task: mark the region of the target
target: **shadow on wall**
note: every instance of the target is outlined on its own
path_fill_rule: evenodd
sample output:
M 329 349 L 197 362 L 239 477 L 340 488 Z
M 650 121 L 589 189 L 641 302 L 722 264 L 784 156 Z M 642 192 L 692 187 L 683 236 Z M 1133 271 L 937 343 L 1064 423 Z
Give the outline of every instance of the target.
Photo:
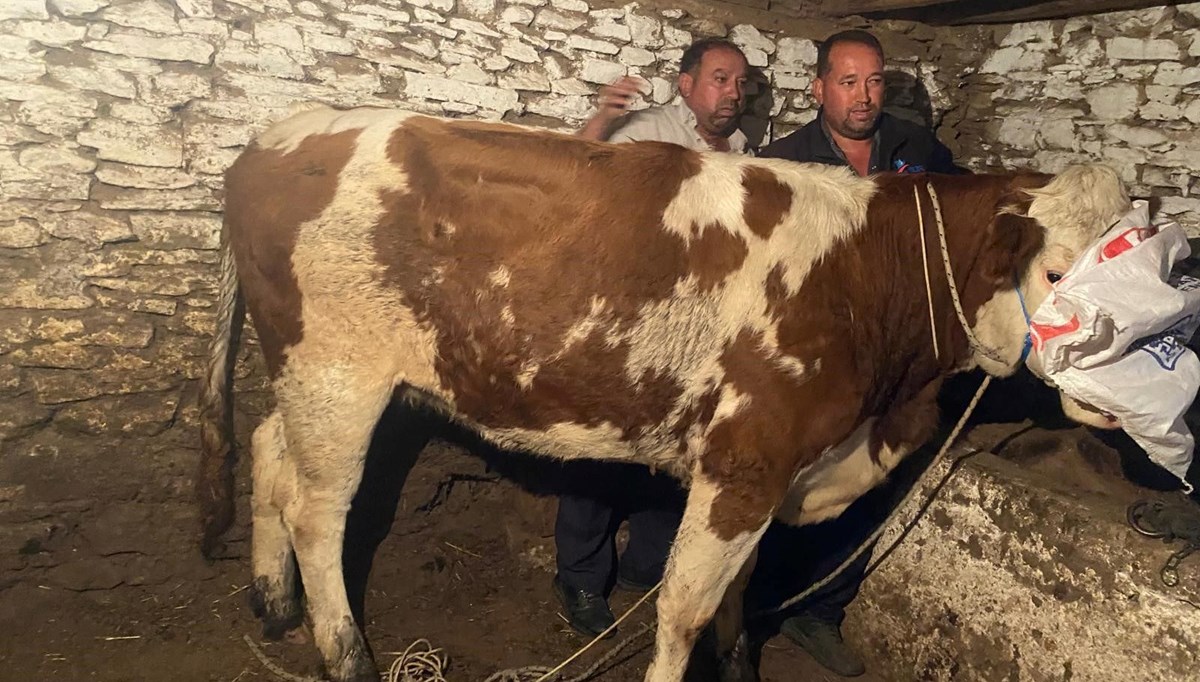
M 922 81 L 913 75 L 899 71 L 886 71 L 885 76 L 886 87 L 884 98 L 884 111 L 898 118 L 909 121 L 927 128 L 935 127 L 937 121 L 934 120 L 930 96 Z
M 746 109 L 738 126 L 747 137 L 749 147 L 757 149 L 770 141 L 769 137 L 771 118 L 771 112 L 774 105 L 774 93 L 767 76 L 758 67 L 752 67 L 749 72 L 745 95 L 747 102 Z

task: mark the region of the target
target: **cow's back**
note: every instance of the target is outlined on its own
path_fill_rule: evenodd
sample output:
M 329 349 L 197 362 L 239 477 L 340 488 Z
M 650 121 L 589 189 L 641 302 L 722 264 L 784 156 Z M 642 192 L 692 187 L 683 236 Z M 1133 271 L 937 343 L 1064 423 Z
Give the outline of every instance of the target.
M 269 128 L 229 171 L 228 223 L 252 314 L 275 370 L 304 343 L 309 357 L 354 357 L 367 348 L 395 349 L 391 359 L 374 361 L 375 370 L 434 396 L 466 419 L 498 434 L 571 430 L 555 447 L 574 437 L 584 449 L 606 440 L 683 448 L 696 423 L 713 417 L 725 379 L 721 356 L 737 337 L 758 338 L 769 357 L 774 351 L 767 289 L 794 292 L 813 261 L 859 222 L 872 187 L 834 169 L 801 169 L 796 165 L 696 152 L 660 142 L 614 145 L 500 124 L 453 122 L 383 110 L 340 112 L 318 108 Z

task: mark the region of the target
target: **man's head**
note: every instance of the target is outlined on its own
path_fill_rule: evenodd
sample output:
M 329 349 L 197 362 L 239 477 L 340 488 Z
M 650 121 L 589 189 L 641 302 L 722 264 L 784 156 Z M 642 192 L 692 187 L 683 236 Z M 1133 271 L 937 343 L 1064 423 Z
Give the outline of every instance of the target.
M 811 86 L 814 98 L 822 108 L 824 120 L 831 130 L 845 138 L 861 140 L 871 137 L 882 110 L 884 90 L 884 56 L 882 46 L 874 36 L 864 30 L 850 30 L 833 34 L 819 46 L 817 58 L 817 77 Z
M 679 90 L 682 98 L 695 115 L 701 132 L 711 136 L 727 137 L 736 129 L 739 117 L 745 107 L 744 88 L 747 79 L 748 63 L 745 56 L 737 46 L 726 40 L 718 38 L 708 38 L 693 43 L 684 53 L 680 63 Z

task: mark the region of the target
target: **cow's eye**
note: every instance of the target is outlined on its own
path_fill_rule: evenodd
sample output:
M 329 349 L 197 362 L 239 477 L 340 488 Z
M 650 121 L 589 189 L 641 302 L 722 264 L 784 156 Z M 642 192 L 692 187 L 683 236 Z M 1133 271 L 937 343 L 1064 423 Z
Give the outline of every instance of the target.
M 1062 273 L 1055 271 L 1046 271 L 1046 278 L 1049 283 L 1053 285 L 1060 281 L 1064 275 Z

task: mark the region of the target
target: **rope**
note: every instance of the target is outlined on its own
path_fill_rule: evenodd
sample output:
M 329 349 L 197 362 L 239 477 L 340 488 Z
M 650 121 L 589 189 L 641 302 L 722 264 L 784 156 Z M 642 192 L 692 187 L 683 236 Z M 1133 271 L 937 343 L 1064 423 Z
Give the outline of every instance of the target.
M 634 604 L 628 609 L 610 626 L 573 654 L 537 679 L 535 682 L 547 682 L 568 665 L 595 645 L 613 631 L 637 609 L 659 590 L 662 584 L 661 579 L 654 587 L 649 590 Z M 623 648 L 632 638 L 628 637 L 613 649 Z
M 243 635 L 243 639 L 254 655 L 266 669 L 277 677 L 288 682 L 322 682 L 321 680 L 314 678 L 295 675 L 284 670 L 270 660 L 260 646 L 256 643 L 247 635 Z
M 447 656 L 441 648 L 434 648 L 428 640 L 422 638 L 414 641 L 394 660 L 384 678 L 384 682 L 447 682 L 444 672 L 448 662 Z
M 929 269 L 923 212 L 918 187 L 914 184 L 913 189 L 917 212 L 925 284 L 926 288 L 932 345 L 936 360 L 941 361 L 933 301 Z
M 1001 364 L 1008 364 L 994 352 L 981 344 L 975 336 L 968 322 L 964 313 L 957 288 L 949 254 L 939 199 L 932 183 L 927 181 L 926 186 L 931 199 L 938 229 L 941 253 L 949 285 L 953 305 L 963 330 L 972 349 Z

